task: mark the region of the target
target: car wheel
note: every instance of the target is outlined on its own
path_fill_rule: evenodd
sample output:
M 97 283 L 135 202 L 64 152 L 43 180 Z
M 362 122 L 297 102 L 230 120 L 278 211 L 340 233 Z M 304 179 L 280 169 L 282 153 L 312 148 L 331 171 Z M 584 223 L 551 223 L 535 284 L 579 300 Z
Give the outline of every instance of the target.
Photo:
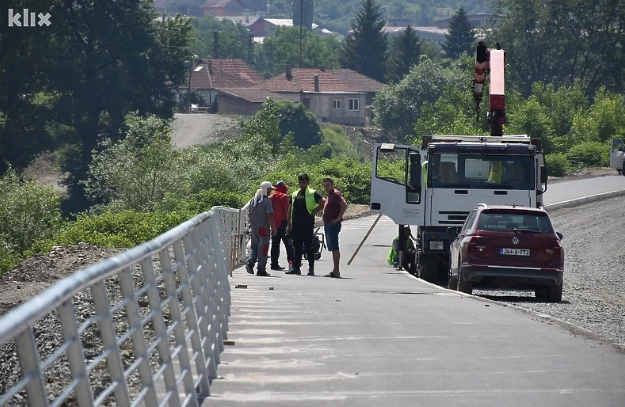
M 458 278 L 458 291 L 468 294 L 472 294 L 473 286 L 473 282 L 464 280 L 461 269 L 459 269 Z
M 450 267 L 448 278 L 448 289 L 455 290 L 459 289 L 458 288 L 458 282 L 457 278 L 453 277 L 452 276 L 451 268 Z
M 546 288 L 536 288 L 535 291 L 535 297 L 538 299 L 546 299 L 548 296 L 548 289 Z
M 561 282 L 559 285 L 549 286 L 548 289 L 547 296 L 547 300 L 550 302 L 561 302 L 562 298 L 563 290 L 563 286 Z

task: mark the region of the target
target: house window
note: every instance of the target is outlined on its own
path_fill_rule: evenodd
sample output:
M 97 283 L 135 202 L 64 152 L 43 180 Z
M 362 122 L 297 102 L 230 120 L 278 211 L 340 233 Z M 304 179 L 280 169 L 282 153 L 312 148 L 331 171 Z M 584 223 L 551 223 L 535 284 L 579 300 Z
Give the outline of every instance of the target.
M 334 99 L 333 102 L 333 109 L 341 109 L 341 100 L 339 99 Z
M 349 99 L 349 110 L 352 111 L 358 111 L 359 109 L 359 99 Z

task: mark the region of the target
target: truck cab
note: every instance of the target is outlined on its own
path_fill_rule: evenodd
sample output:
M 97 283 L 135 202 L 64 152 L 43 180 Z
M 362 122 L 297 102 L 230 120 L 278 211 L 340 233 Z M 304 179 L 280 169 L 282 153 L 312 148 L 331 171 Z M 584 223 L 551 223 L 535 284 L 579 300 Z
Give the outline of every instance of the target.
M 449 250 L 455 236 L 447 231 L 452 227 L 461 227 L 472 209 L 481 202 L 491 205 L 513 205 L 538 208 L 543 206 L 543 195 L 547 187 L 546 170 L 539 140 L 532 140 L 527 135 L 500 137 L 456 136 L 428 136 L 423 138 L 420 146 L 385 144 L 375 144 L 374 149 L 371 196 L 371 212 L 385 214 L 399 225 L 417 226 L 417 246 L 418 250 L 417 269 L 420 278 L 433 282 L 447 277 Z

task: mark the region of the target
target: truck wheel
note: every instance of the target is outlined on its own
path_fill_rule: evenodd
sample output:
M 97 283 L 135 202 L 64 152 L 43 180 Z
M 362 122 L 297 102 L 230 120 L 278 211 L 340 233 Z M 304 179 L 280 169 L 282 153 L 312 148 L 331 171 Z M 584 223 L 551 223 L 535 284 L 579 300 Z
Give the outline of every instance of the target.
M 457 288 L 458 286 L 458 291 L 468 294 L 472 294 L 473 286 L 473 282 L 471 281 L 465 281 L 463 278 L 462 273 L 462 269 L 460 269 L 459 272 L 458 279 L 458 283 Z
M 561 282 L 559 285 L 549 286 L 548 289 L 547 294 L 547 298 L 548 302 L 561 302 L 562 298 L 563 290 L 563 286 Z
M 438 266 L 438 261 L 435 256 L 420 254 L 419 259 L 419 278 L 431 283 L 435 283 L 436 282 Z

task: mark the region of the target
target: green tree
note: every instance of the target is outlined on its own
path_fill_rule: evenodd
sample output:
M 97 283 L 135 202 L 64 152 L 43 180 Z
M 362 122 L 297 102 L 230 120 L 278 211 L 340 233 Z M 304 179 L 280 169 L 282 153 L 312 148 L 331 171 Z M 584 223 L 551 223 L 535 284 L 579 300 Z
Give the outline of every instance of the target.
M 622 46 L 616 45 L 625 43 L 625 32 L 616 28 L 622 26 L 625 16 L 625 10 L 622 6 L 622 2 L 608 1 L 594 3 L 590 6 L 583 1 L 533 0 L 502 0 L 497 2 L 493 16 L 501 21 L 492 34 L 492 38 L 500 42 L 507 52 L 507 62 L 512 68 L 509 75 L 512 84 L 522 90 L 525 96 L 530 96 L 534 83 L 541 82 L 546 84 L 553 83 L 556 89 L 563 85 L 571 86 L 577 82 L 581 83 L 587 95 L 592 97 L 603 84 L 609 91 L 622 92 L 625 87 L 625 51 Z
M 394 39 L 393 44 L 387 63 L 387 70 L 386 77 L 388 82 L 393 83 L 399 82 L 403 77 L 409 73 L 411 67 L 418 64 L 421 56 L 421 42 L 418 36 L 409 24 L 403 33 L 398 37 Z
M 32 29 L 10 27 L 4 20 L 0 27 L 0 175 L 8 169 L 8 164 L 19 171 L 25 168 L 36 154 L 52 147 L 52 140 L 47 126 L 50 117 L 47 100 L 42 99 L 40 93 L 48 83 L 44 63 L 55 58 L 55 51 L 50 47 L 49 37 L 54 27 L 43 26 Z M 52 0 L 22 0 L 11 4 L 12 9 L 52 10 Z M 6 14 L 7 6 L 2 9 Z
M 426 102 L 433 104 L 437 102 L 447 85 L 461 89 L 470 81 L 458 67 L 445 67 L 440 63 L 425 59 L 412 68 L 409 74 L 402 79 L 399 83 L 388 86 L 378 92 L 374 101 L 372 108 L 376 124 L 382 128 L 386 134 L 401 141 L 411 138 L 414 134 L 414 126 L 421 116 L 421 107 Z M 466 92 L 471 93 L 467 88 Z
M 445 85 L 441 95 L 435 103 L 425 102 L 421 108 L 421 114 L 415 125 L 414 131 L 417 137 L 416 142 L 421 137 L 427 135 L 443 135 L 447 134 L 456 135 L 486 135 L 485 129 L 475 120 L 474 111 L 474 104 L 472 93 L 452 85 Z
M 387 55 L 388 42 L 386 33 L 381 31 L 385 24 L 380 6 L 373 0 L 363 0 L 360 10 L 356 14 L 356 20 L 352 27 L 352 34 L 346 37 L 343 50 L 342 61 L 343 66 L 347 68 L 353 69 L 364 75 L 379 81 L 384 81 L 385 71 L 385 62 Z
M 507 134 L 526 134 L 533 138 L 541 139 L 543 151 L 548 154 L 553 152 L 553 139 L 554 133 L 549 116 L 545 112 L 536 97 L 532 96 L 522 104 L 519 109 L 510 112 L 507 119 L 509 122 L 504 131 Z
M 284 140 L 291 134 L 293 143 L 300 148 L 307 149 L 313 146 L 320 144 L 323 140 L 320 127 L 317 119 L 312 112 L 304 107 L 303 104 L 286 101 L 277 102 L 270 98 L 261 105 L 261 109 L 243 126 L 243 135 L 249 137 L 260 135 L 265 139 L 268 144 L 274 146 L 274 153 L 278 152 L 279 147 Z
M 256 69 L 268 78 L 284 72 L 286 63 L 297 67 L 299 63 L 299 27 L 278 27 L 273 35 L 265 39 L 263 45 L 257 49 L 256 58 L 257 64 Z M 303 67 L 318 67 L 322 65 L 330 69 L 339 67 L 340 45 L 335 36 L 322 37 L 308 30 L 304 30 L 302 41 L 302 61 Z
M 445 34 L 445 42 L 441 45 L 447 57 L 453 59 L 457 59 L 464 52 L 470 53 L 476 42 L 476 36 L 473 24 L 471 22 L 468 18 L 466 10 L 462 7 L 453 15 L 449 22 L 448 34 Z
M 238 58 L 247 60 L 249 43 L 249 34 L 246 27 L 240 24 L 235 24 L 228 19 L 220 20 L 212 16 L 208 15 L 201 18 L 195 18 L 191 19 L 191 27 L 192 25 L 190 48 L 190 53 L 197 55 L 201 58 L 220 58 L 225 59 L 234 58 Z M 214 31 L 218 31 L 218 47 L 215 47 L 214 38 Z
M 45 74 L 50 78 L 46 91 L 55 97 L 49 102 L 56 121 L 75 129 L 75 137 L 69 150 L 79 155 L 63 161 L 71 166 L 62 169 L 71 174 L 67 181 L 72 198 L 68 210 L 77 211 L 89 205 L 84 194 L 84 185 L 94 149 L 106 138 L 117 140 L 124 137 L 125 115 L 133 110 L 142 115 L 152 113 L 162 117 L 172 117 L 175 105 L 175 88 L 184 81 L 186 70 L 183 62 L 188 55 L 190 25 L 188 20 L 179 16 L 155 22 L 156 14 L 149 3 L 132 0 L 123 0 L 118 2 L 86 3 L 70 8 L 60 5 L 57 21 L 49 37 L 50 46 L 54 47 L 55 57 L 46 62 Z
M 300 27 L 300 20 L 303 27 L 310 31 L 312 30 L 313 19 L 314 11 L 314 4 L 313 0 L 292 0 L 292 18 L 294 27 Z
M 181 187 L 177 174 L 179 161 L 170 136 L 171 121 L 160 119 L 153 115 L 143 119 L 136 114 L 132 114 L 127 117 L 128 132 L 125 139 L 107 148 L 95 153 L 90 167 L 88 180 L 84 182 L 87 196 L 93 200 L 108 204 L 110 208 L 144 211 L 150 211 L 170 193 Z

